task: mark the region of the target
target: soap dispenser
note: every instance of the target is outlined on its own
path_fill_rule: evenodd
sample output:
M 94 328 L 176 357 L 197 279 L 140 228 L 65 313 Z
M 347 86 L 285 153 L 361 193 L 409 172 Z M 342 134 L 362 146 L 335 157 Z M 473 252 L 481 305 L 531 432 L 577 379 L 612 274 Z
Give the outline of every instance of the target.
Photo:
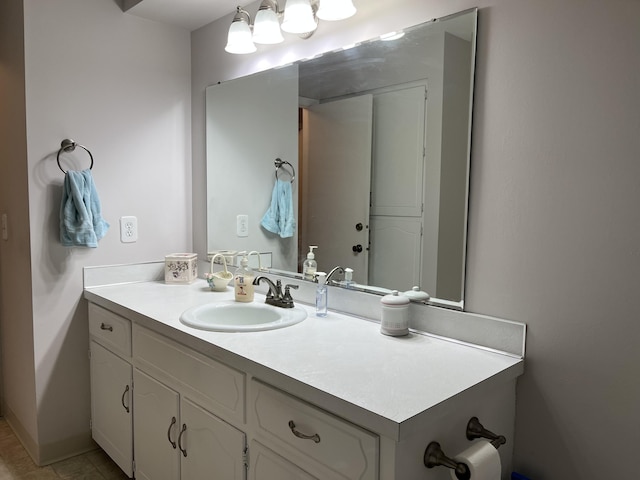
M 325 283 L 326 279 L 326 272 L 318 272 L 316 273 L 318 284 L 316 291 L 316 316 L 321 317 L 325 317 L 327 314 L 327 287 Z
M 249 262 L 246 251 L 240 253 L 242 257 L 240 264 L 234 275 L 234 280 L 235 300 L 238 302 L 243 302 L 245 303 L 252 302 L 254 298 L 254 287 L 253 283 L 254 277 L 254 272 L 248 265 Z
M 352 288 L 356 284 L 353 280 L 353 269 L 348 267 L 344 269 L 344 279 L 342 283 L 343 286 L 347 288 Z
M 306 280 L 314 280 L 315 278 L 317 267 L 317 263 L 315 260 L 315 256 L 313 250 L 319 247 L 315 246 L 309 246 L 309 251 L 307 255 L 307 259 L 303 262 L 303 278 Z

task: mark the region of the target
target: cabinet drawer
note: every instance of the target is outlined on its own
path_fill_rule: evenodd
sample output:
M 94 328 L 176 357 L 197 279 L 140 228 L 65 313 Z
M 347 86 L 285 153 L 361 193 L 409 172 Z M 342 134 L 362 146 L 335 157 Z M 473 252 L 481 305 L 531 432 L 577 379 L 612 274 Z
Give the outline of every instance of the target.
M 257 441 L 251 441 L 250 454 L 249 480 L 265 480 L 269 479 L 274 480 L 319 480 L 305 472 L 289 461 L 265 447 Z
M 131 357 L 131 323 L 130 321 L 95 304 L 89 302 L 89 330 L 90 334 L 96 341 L 114 352 L 126 357 Z
M 266 443 L 285 456 L 288 449 L 320 463 L 335 473 L 338 478 L 365 480 L 375 480 L 378 476 L 378 437 L 371 433 L 258 381 L 253 380 L 251 387 L 251 408 L 256 430 L 265 437 Z M 307 438 L 301 438 L 295 434 L 307 436 Z
M 203 355 L 168 338 L 135 324 L 133 330 L 133 341 L 134 361 L 138 367 L 154 377 L 179 391 L 206 409 L 222 418 L 244 423 L 245 374 Z

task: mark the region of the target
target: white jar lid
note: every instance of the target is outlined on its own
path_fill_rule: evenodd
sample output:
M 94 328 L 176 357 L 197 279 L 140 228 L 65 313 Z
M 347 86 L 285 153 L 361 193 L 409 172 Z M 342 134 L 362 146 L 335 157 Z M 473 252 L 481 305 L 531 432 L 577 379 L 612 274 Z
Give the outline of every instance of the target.
M 408 305 L 410 302 L 409 298 L 402 294 L 399 294 L 398 290 L 393 290 L 390 295 L 386 295 L 382 297 L 381 302 L 382 304 L 387 305 L 395 306 L 402 305 Z
M 410 300 L 419 301 L 427 301 L 430 299 L 430 295 L 426 292 L 425 291 L 421 291 L 419 287 L 418 286 L 414 286 L 411 290 L 404 292 L 404 295 L 408 297 Z

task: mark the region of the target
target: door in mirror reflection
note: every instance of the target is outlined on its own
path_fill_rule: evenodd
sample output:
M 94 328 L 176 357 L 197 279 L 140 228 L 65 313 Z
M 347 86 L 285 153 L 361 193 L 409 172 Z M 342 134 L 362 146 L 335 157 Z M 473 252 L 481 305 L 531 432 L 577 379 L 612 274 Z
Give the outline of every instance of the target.
M 319 271 L 329 272 L 334 266 L 349 267 L 354 270 L 354 279 L 357 283 L 368 284 L 368 235 L 373 109 L 372 95 L 363 95 L 347 99 L 315 105 L 305 109 L 303 116 L 302 174 L 303 192 L 299 211 L 306 212 L 301 217 L 301 241 L 299 247 L 300 252 L 308 251 L 308 245 L 317 245 L 316 259 Z M 357 224 L 364 225 L 361 229 L 356 228 Z

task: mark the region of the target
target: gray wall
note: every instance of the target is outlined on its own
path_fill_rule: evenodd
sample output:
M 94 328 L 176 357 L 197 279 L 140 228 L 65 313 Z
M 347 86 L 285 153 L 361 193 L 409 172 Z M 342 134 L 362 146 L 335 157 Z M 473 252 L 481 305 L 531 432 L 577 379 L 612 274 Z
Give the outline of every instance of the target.
M 225 55 L 222 49 L 231 16 L 192 33 L 194 244 L 197 251 L 205 251 L 204 150 L 204 90 L 207 85 L 467 8 L 480 6 L 472 159 L 466 293 L 466 310 L 528 323 L 527 370 L 519 382 L 514 466 L 535 479 L 578 479 L 629 478 L 626 469 L 640 443 L 640 383 L 638 379 L 640 328 L 633 299 L 639 286 L 640 228 L 638 219 L 640 164 L 640 58 L 638 54 L 640 5 L 636 0 L 562 0 L 511 1 L 507 0 L 390 0 L 375 2 L 357 2 L 358 16 L 330 25 L 325 22 L 309 41 L 294 40 L 247 57 Z
M 89 379 L 87 307 L 82 297 L 82 266 L 161 260 L 165 254 L 191 249 L 190 160 L 190 40 L 188 31 L 125 15 L 113 0 L 3 0 L 0 4 L 2 41 L 9 35 L 11 42 L 1 42 L 0 95 L 2 99 L 0 213 L 8 213 L 10 228 L 9 240 L 0 242 L 0 290 L 5 414 L 35 459 L 42 464 L 92 447 L 89 428 Z M 95 159 L 93 174 L 102 204 L 104 216 L 112 227 L 96 249 L 62 247 L 59 241 L 58 216 L 63 176 L 54 159 L 62 139 L 70 137 L 89 147 Z M 133 244 L 120 243 L 118 218 L 124 215 L 138 216 L 139 240 Z M 75 155 L 62 156 L 65 169 L 87 169 L 89 158 L 80 151 Z

